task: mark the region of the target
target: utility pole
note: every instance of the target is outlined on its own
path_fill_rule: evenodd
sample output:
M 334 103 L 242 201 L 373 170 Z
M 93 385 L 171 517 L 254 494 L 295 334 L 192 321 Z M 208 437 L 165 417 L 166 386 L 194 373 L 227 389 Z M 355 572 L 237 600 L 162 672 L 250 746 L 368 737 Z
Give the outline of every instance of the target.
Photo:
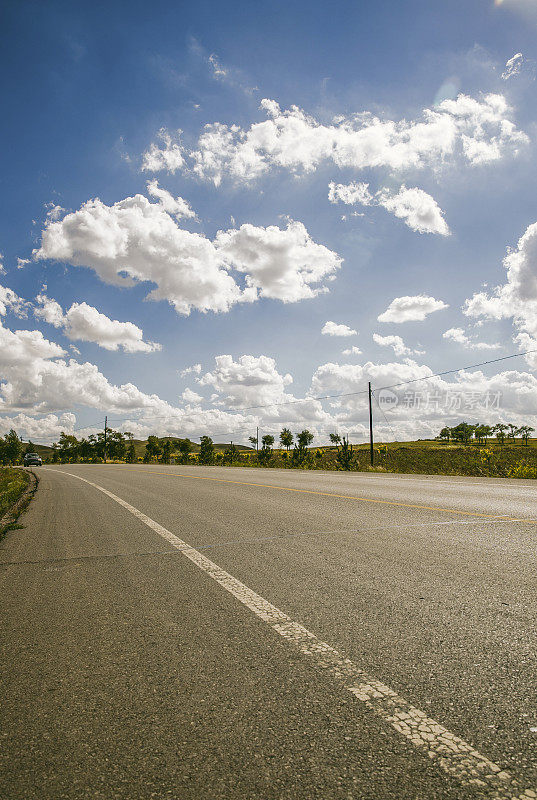
M 259 437 L 259 429 L 260 428 L 256 427 L 256 452 L 258 451 Z
M 372 398 L 371 381 L 368 384 L 369 411 L 369 417 L 370 439 L 370 463 L 372 467 L 374 464 L 373 435 L 373 431 L 372 408 Z
M 106 458 L 107 438 L 107 416 L 105 416 L 104 435 L 104 461 L 106 464 Z

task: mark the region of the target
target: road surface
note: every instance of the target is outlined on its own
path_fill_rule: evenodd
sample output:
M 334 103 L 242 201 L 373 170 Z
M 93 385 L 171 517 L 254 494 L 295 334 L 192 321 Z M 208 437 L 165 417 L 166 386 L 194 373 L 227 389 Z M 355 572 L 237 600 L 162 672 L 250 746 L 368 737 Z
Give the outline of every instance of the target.
M 222 800 L 441 799 L 537 797 L 536 587 L 537 493 L 531 481 L 181 466 L 67 465 L 38 468 L 39 488 L 18 529 L 0 542 L 0 637 L 3 657 L 0 673 L 0 797 L 6 800 L 139 800 Z

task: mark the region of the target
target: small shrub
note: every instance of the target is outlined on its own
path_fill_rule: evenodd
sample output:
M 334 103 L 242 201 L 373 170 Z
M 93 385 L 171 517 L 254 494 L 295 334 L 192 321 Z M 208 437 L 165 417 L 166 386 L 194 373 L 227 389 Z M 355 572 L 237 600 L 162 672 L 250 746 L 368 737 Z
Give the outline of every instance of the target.
M 507 477 L 514 478 L 524 478 L 533 479 L 537 478 L 537 466 L 527 461 L 523 461 L 518 464 L 510 468 L 507 473 Z

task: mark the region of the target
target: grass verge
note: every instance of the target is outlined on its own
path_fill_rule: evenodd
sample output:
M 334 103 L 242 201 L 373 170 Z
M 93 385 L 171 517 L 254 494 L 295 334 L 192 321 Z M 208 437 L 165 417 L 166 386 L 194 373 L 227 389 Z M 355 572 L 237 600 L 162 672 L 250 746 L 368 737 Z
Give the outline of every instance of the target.
M 20 468 L 0 467 L 0 540 L 8 530 L 18 527 L 16 523 L 18 518 L 28 505 L 37 487 L 37 479 L 34 474 Z

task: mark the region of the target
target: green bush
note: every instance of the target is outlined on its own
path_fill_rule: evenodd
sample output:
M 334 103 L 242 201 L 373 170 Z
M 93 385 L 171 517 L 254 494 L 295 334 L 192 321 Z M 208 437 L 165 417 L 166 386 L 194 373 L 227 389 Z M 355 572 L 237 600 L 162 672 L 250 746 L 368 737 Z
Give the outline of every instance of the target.
M 1 518 L 19 498 L 29 484 L 30 476 L 28 472 L 22 469 L 16 469 L 8 467 L 0 467 L 0 516 Z

